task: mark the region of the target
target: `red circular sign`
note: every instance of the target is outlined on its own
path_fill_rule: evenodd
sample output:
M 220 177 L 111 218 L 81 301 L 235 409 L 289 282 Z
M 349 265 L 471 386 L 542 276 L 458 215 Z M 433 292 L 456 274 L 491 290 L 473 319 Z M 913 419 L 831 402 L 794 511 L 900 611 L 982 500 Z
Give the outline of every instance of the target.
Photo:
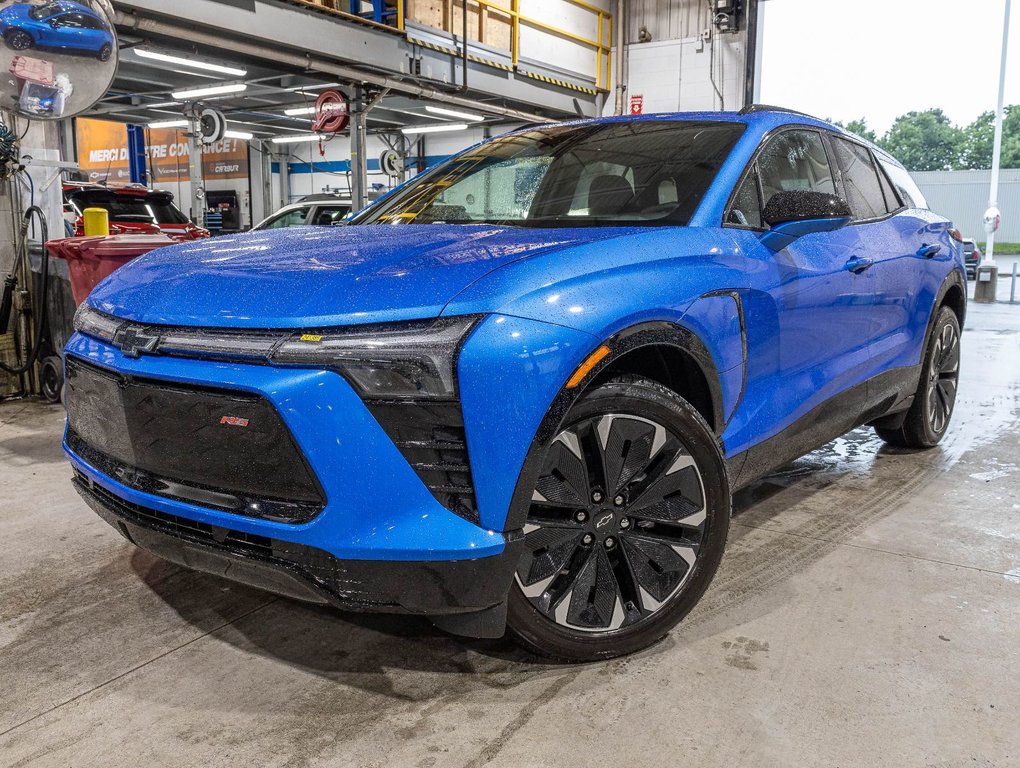
M 343 131 L 347 126 L 350 120 L 348 99 L 342 92 L 335 90 L 326 90 L 318 96 L 315 107 L 315 119 L 312 126 L 313 132 L 326 133 L 337 133 Z

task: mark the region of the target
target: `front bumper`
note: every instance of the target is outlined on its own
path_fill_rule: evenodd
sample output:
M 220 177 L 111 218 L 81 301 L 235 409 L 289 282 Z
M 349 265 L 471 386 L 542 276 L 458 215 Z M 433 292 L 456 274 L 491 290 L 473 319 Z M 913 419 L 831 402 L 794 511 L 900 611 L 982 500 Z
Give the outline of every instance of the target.
M 431 617 L 465 617 L 481 612 L 497 617 L 490 621 L 440 627 L 482 637 L 501 629 L 499 613 L 512 583 L 521 531 L 505 530 L 508 510 L 523 460 L 552 398 L 589 350 L 592 340 L 582 333 L 519 318 L 491 316 L 475 332 L 459 357 L 461 400 L 480 512 L 480 525 L 457 515 L 440 503 L 351 386 L 332 371 L 150 355 L 127 357 L 115 346 L 75 333 L 64 353 L 134 379 L 163 380 L 170 384 L 226 389 L 261 397 L 275 408 L 320 483 L 326 502 L 321 512 L 303 523 L 252 517 L 146 491 L 144 486 L 105 472 L 65 443 L 64 449 L 76 473 L 76 487 L 95 510 L 133 542 L 173 561 L 297 597 L 354 609 L 422 613 Z
M 422 614 L 433 618 L 463 614 L 479 614 L 478 619 L 498 618 L 519 556 L 517 541 L 501 554 L 482 559 L 447 561 L 402 561 L 340 560 L 322 549 L 197 522 L 193 520 L 127 503 L 78 472 L 72 483 L 89 506 L 133 544 L 180 565 L 307 602 L 332 605 L 345 610 Z M 466 632 L 476 635 L 502 634 L 501 625 L 488 633 L 484 627 L 491 621 L 476 621 Z

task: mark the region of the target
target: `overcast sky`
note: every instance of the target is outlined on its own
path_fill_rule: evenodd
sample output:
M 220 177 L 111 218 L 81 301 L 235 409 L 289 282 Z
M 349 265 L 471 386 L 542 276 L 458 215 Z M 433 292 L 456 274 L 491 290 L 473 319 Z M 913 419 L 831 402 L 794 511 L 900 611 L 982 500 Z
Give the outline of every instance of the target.
M 761 103 L 792 107 L 820 117 L 845 121 L 863 117 L 881 136 L 899 114 L 940 106 L 955 123 L 967 124 L 983 111 L 994 109 L 997 93 L 1004 0 L 768 0 L 764 4 L 764 25 Z M 1005 103 L 1020 103 L 1020 2 L 1013 2 Z

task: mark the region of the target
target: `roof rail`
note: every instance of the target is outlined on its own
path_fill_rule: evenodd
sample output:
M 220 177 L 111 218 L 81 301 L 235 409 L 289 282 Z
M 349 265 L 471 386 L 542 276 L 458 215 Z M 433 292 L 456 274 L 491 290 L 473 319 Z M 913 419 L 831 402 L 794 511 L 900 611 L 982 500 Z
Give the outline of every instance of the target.
M 788 113 L 808 117 L 813 117 L 813 116 L 803 112 L 783 107 L 763 104 L 752 104 L 746 106 L 739 110 L 738 114 L 744 115 L 765 112 L 773 112 Z

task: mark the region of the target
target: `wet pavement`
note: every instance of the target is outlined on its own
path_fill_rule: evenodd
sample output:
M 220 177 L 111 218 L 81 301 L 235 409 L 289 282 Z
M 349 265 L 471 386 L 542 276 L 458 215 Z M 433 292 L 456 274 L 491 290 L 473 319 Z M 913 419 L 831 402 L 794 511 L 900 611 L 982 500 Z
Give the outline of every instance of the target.
M 1016 766 L 1020 758 L 1020 306 L 970 304 L 957 412 L 945 442 L 934 451 L 913 453 L 886 448 L 868 428 L 848 434 L 739 494 L 728 549 L 718 577 L 691 616 L 660 645 L 628 659 L 575 667 L 543 663 L 502 642 L 462 642 L 410 618 L 339 615 L 178 568 L 133 548 L 79 501 L 59 449 L 61 410 L 29 402 L 0 403 L 0 688 L 0 766 L 416 766 L 718 766 Z

